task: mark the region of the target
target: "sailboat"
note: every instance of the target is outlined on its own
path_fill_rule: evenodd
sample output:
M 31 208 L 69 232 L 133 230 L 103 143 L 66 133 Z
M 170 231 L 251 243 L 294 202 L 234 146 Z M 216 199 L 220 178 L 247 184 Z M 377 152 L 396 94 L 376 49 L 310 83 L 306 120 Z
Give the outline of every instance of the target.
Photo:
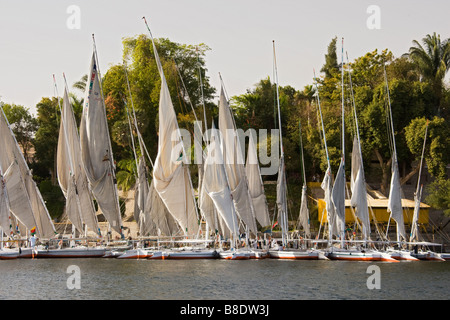
M 419 233 L 418 224 L 420 208 L 420 204 L 422 192 L 423 185 L 420 184 L 420 180 L 422 171 L 422 167 L 426 143 L 427 134 L 428 130 L 428 122 L 427 120 L 425 131 L 424 141 L 419 169 L 416 191 L 414 195 L 414 199 L 415 203 L 410 236 L 410 240 L 409 244 L 413 247 L 413 252 L 406 250 L 397 250 L 391 255 L 395 258 L 394 254 L 398 255 L 397 251 L 401 251 L 400 259 L 404 255 L 408 255 L 415 259 L 420 260 L 445 261 L 441 254 L 434 252 L 430 250 L 425 251 L 419 250 L 419 245 L 429 245 L 429 243 L 424 243 L 419 241 Z
M 256 146 L 252 134 L 250 134 L 249 137 L 248 149 L 246 165 L 246 174 L 248 181 L 249 190 L 255 211 L 256 219 L 262 227 L 267 227 L 271 225 L 271 222 L 269 216 L 269 212 L 260 170 L 257 154 Z M 250 256 L 251 259 L 260 259 L 269 257 L 268 249 L 258 248 L 258 242 L 256 238 L 253 248 L 249 246 Z
M 67 86 L 65 88 L 62 108 L 57 91 L 55 77 L 54 79 L 56 92 L 61 113 L 61 120 L 58 140 L 57 157 L 57 171 L 58 181 L 62 191 L 66 199 L 65 213 L 67 217 L 72 224 L 72 240 L 76 237 L 75 233 L 84 234 L 86 242 L 88 243 L 87 228 L 94 232 L 97 236 L 101 235 L 91 195 L 89 190 L 88 183 L 81 159 L 81 152 L 77 126 L 74 114 L 70 103 Z M 68 248 L 63 248 L 62 244 L 56 249 L 47 248 L 38 250 L 37 258 L 66 258 L 101 257 L 106 253 L 106 248 L 102 247 L 92 247 L 79 245 Z
M 209 197 L 211 200 L 217 213 L 217 218 L 222 222 L 222 235 L 230 239 L 230 250 L 220 250 L 219 253 L 220 258 L 229 260 L 248 259 L 248 255 L 243 253 L 236 249 L 236 240 L 239 234 L 238 217 L 237 217 L 234 204 L 232 200 L 232 192 L 229 186 L 227 173 L 224 164 L 224 159 L 222 151 L 222 142 L 220 138 L 220 131 L 216 129 L 213 124 L 210 140 L 207 149 L 207 155 L 204 166 L 204 172 L 202 186 L 204 193 L 203 197 Z M 221 101 L 225 100 L 223 89 L 221 91 Z
M 8 217 L 15 220 L 18 230 L 24 230 L 17 235 L 25 234 L 26 230 L 35 232 L 36 236 L 42 239 L 52 239 L 56 234 L 55 228 L 49 214 L 39 190 L 32 177 L 32 174 L 25 160 L 12 131 L 2 107 L 0 107 L 1 111 L 0 116 L 0 171 L 2 174 L 2 181 L 3 199 L 9 207 L 9 213 Z M 17 248 L 19 256 L 25 258 L 33 256 L 32 252 L 32 248 Z M 5 215 L 8 209 L 3 208 Z
M 19 257 L 19 253 L 17 250 L 13 250 L 5 248 L 4 244 L 3 237 L 4 230 L 10 230 L 10 234 L 12 235 L 12 226 L 10 210 L 8 197 L 6 187 L 6 183 L 3 177 L 2 171 L 0 166 L 0 226 L 1 240 L 0 255 L 0 259 L 4 260 L 9 259 L 15 259 Z
M 144 16 L 144 19 L 151 38 L 154 53 L 161 80 L 161 86 L 159 106 L 159 122 L 158 151 L 153 168 L 153 178 L 152 182 L 156 191 L 167 209 L 180 227 L 183 236 L 187 238 L 189 237 L 196 238 L 199 231 L 198 215 L 196 202 L 193 191 L 192 183 L 188 166 L 185 164 L 187 155 L 180 134 L 177 120 L 167 84 L 154 40 Z
M 277 219 L 282 231 L 282 247 L 275 249 L 273 248 L 269 250 L 270 257 L 277 259 L 314 259 L 314 260 L 325 257 L 318 251 L 314 250 L 292 250 L 287 248 L 289 244 L 288 241 L 289 236 L 288 233 L 288 221 L 287 198 L 287 193 L 286 176 L 284 158 L 284 151 L 282 139 L 281 111 L 280 109 L 279 96 L 278 77 L 276 71 L 275 75 L 276 89 L 276 96 L 278 112 L 279 137 L 280 145 L 280 160 L 277 183 L 277 207 L 278 215 Z M 275 44 L 273 41 L 273 50 L 275 70 L 277 70 L 276 65 Z
M 345 192 L 346 188 L 345 167 L 345 123 L 344 118 L 345 114 L 344 101 L 344 71 L 343 48 L 343 38 L 342 40 L 342 64 L 341 69 L 342 93 L 342 143 L 342 149 L 341 160 L 336 179 L 332 193 L 332 200 L 336 210 L 340 228 L 340 248 L 330 247 L 327 257 L 333 260 L 362 261 L 373 261 L 398 262 L 385 253 L 375 250 L 355 247 L 347 248 L 344 245 L 345 236 L 344 232 L 345 228 Z M 367 201 L 367 194 L 365 182 L 359 133 L 355 105 L 353 105 L 356 128 L 356 135 L 354 138 L 354 146 L 353 155 L 355 158 L 352 164 L 355 167 L 351 169 L 353 173 L 351 179 L 352 192 L 351 205 L 356 207 L 356 215 L 362 223 L 363 244 L 370 239 L 370 224 Z

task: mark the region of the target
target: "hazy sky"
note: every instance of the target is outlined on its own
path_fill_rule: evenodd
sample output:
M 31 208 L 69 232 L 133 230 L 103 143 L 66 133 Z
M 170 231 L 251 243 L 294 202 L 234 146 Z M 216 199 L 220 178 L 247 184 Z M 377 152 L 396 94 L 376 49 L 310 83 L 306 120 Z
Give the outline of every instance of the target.
M 60 96 L 63 90 L 62 72 L 65 73 L 70 86 L 88 72 L 92 50 L 92 36 L 94 32 L 98 51 L 100 68 L 103 74 L 112 65 L 122 62 L 122 38 L 148 33 L 141 17 L 145 15 L 155 38 L 165 37 L 175 42 L 195 45 L 203 42 L 211 48 L 206 57 L 206 64 L 212 85 L 219 89 L 219 71 L 223 78 L 229 96 L 243 93 L 262 79 L 272 75 L 273 53 L 271 40 L 275 40 L 280 85 L 290 85 L 298 89 L 312 83 L 313 67 L 318 72 L 323 64 L 328 44 L 334 36 L 339 37 L 338 50 L 340 59 L 340 39 L 344 36 L 344 48 L 351 60 L 375 49 L 381 50 L 388 48 L 397 57 L 408 51 L 413 39 L 420 40 L 427 34 L 437 32 L 443 40 L 450 37 L 450 0 L 423 1 L 345 0 L 340 1 L 248 0 L 151 0 L 143 1 L 92 0 L 88 1 L 68 0 L 54 0 L 26 1 L 0 0 L 0 98 L 3 102 L 24 105 L 34 112 L 36 104 L 44 97 L 53 96 L 54 90 L 52 75 L 56 75 Z M 379 7 L 379 16 L 375 11 L 366 12 L 371 4 Z M 79 8 L 79 21 L 73 11 L 67 10 L 72 6 Z

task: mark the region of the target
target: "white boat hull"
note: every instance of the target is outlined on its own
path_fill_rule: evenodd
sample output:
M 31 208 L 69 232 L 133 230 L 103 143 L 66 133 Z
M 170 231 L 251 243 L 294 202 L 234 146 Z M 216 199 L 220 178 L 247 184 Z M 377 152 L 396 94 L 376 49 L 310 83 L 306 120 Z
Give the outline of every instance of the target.
M 396 250 L 392 251 L 388 251 L 387 254 L 392 258 L 401 261 L 418 261 L 420 260 L 414 257 L 413 257 L 409 251 Z
M 147 259 L 151 254 L 149 251 L 141 249 L 133 249 L 125 251 L 123 254 L 117 256 L 117 259 Z
M 321 255 L 319 251 L 313 250 L 270 250 L 269 253 L 271 258 L 276 259 L 302 260 L 313 260 L 326 259 L 325 255 Z
M 371 261 L 394 262 L 399 262 L 398 260 L 394 259 L 384 252 L 375 251 L 367 250 L 369 251 L 349 250 L 334 250 L 327 253 L 327 257 L 331 260 L 357 261 Z
M 92 247 L 94 248 L 84 247 L 76 247 L 74 248 L 52 249 L 43 249 L 37 250 L 36 258 L 99 258 L 105 256 L 106 248 L 100 248 Z
M 426 251 L 428 252 L 424 252 L 412 253 L 412 256 L 420 260 L 433 261 L 445 261 L 445 259 L 441 257 L 441 255 L 437 253 L 430 251 Z
M 17 259 L 19 256 L 19 250 L 5 249 L 1 250 L 0 251 L 0 260 L 6 260 Z
M 165 251 L 156 251 L 149 255 L 148 258 L 150 260 L 163 260 L 168 259 L 169 255 L 169 252 Z
M 251 250 L 249 251 L 250 257 L 250 259 L 262 259 L 269 258 L 270 256 L 269 252 L 265 250 Z
M 234 251 L 221 251 L 219 252 L 219 256 L 221 259 L 230 260 L 246 260 L 250 259 L 250 252 L 248 251 L 236 251 L 232 250 Z
M 214 259 L 218 258 L 218 254 L 216 250 L 182 250 L 178 251 L 170 251 L 167 258 L 170 259 Z

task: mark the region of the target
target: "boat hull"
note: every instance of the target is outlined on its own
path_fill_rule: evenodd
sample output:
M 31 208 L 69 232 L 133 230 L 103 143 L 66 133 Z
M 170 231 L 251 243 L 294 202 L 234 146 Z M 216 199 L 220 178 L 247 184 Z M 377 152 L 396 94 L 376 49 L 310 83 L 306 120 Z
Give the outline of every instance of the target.
M 152 260 L 164 260 L 168 259 L 169 255 L 170 254 L 166 251 L 156 251 L 149 255 L 147 259 Z
M 388 251 L 387 254 L 392 258 L 399 261 L 418 261 L 420 260 L 415 257 L 413 257 L 409 251 L 405 251 L 396 250 L 392 251 Z
M 387 254 L 383 252 L 373 251 L 367 251 L 350 250 L 346 251 L 334 251 L 328 252 L 327 257 L 331 260 L 355 261 L 374 261 L 387 262 L 391 262 L 395 263 L 399 261 L 391 257 Z
M 38 250 L 36 257 L 39 258 L 100 258 L 105 255 L 106 249 L 104 248 L 89 248 L 77 248 L 55 249 L 50 249 Z
M 182 250 L 184 251 L 171 251 L 168 255 L 167 259 L 214 259 L 218 258 L 218 254 L 216 250 L 198 250 L 186 251 Z
M 17 259 L 19 256 L 19 250 L 0 250 L 0 260 L 8 260 Z
M 250 253 L 250 259 L 262 259 L 269 258 L 270 256 L 269 252 L 264 250 L 250 250 L 249 255 Z
M 123 254 L 117 256 L 117 259 L 147 259 L 151 254 L 149 251 L 141 249 L 133 249 L 125 251 Z
M 270 254 L 270 258 L 275 259 L 301 260 L 313 260 L 326 259 L 322 254 L 322 257 L 319 251 L 307 250 L 270 250 L 269 253 Z
M 220 253 L 219 251 L 219 256 L 221 259 L 230 260 L 249 260 L 250 258 L 250 253 L 247 251 L 241 251 L 243 252 L 237 251 L 221 251 Z
M 412 253 L 412 256 L 420 260 L 425 261 L 447 261 L 443 258 L 442 258 L 440 254 L 430 251 L 426 252 L 424 252 Z

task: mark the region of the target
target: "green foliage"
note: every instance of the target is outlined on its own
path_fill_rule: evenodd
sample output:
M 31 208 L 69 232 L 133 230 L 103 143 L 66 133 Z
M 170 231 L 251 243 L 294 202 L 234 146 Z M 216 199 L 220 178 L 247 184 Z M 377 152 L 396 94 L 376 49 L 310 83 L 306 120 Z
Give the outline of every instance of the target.
M 32 115 L 29 111 L 29 109 L 24 107 L 24 106 L 12 104 L 3 104 L 2 108 L 4 112 L 17 141 L 17 142 L 23 151 L 24 157 L 28 162 L 28 155 L 32 148 L 34 143 L 34 136 L 38 128 L 38 121 Z
M 443 179 L 447 176 L 446 167 L 449 162 L 450 164 L 450 127 L 447 121 L 440 117 L 435 117 L 429 122 L 428 126 L 427 141 L 425 151 L 425 159 L 430 175 L 439 179 Z M 406 140 L 411 153 L 415 155 L 416 159 L 420 158 L 422 151 L 426 124 L 427 120 L 423 117 L 412 120 L 410 124 L 405 129 Z
M 425 201 L 433 207 L 437 209 L 443 210 L 444 214 L 450 218 L 450 179 L 437 179 L 425 188 L 429 194 L 426 198 Z
M 63 194 L 59 186 L 60 185 L 55 185 L 49 180 L 43 180 L 39 185 L 39 189 L 43 198 L 49 213 L 52 218 L 60 218 L 64 211 L 65 203 L 65 199 Z
M 45 172 L 42 170 L 34 173 L 41 174 L 40 178 L 45 180 L 50 179 L 54 185 L 56 182 L 56 154 L 58 141 L 59 125 L 60 117 L 59 110 L 58 99 L 54 97 L 50 98 L 45 97 L 36 105 L 38 117 L 37 118 L 39 128 L 36 133 L 35 140 L 35 161 L 42 167 L 46 168 Z

